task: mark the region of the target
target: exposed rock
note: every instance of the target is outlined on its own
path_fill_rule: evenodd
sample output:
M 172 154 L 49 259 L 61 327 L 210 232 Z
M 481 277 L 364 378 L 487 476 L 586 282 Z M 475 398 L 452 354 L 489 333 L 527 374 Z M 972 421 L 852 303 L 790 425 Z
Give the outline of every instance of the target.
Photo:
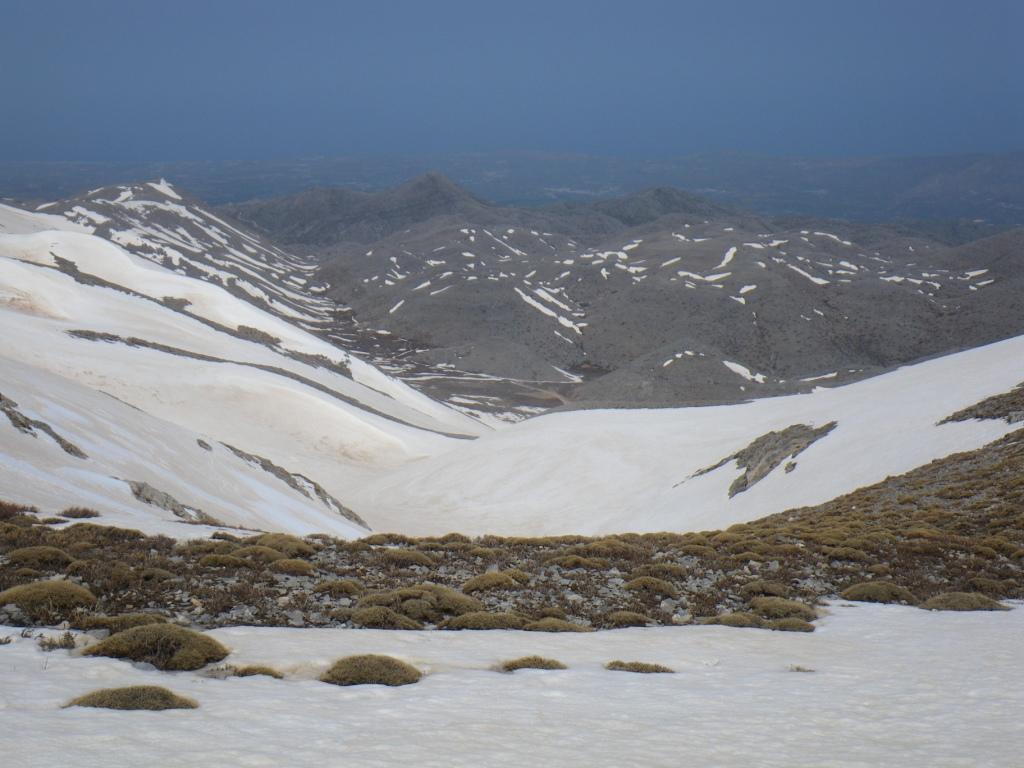
M 0 394 L 0 410 L 6 415 L 13 426 L 19 431 L 37 438 L 39 432 L 43 432 L 56 442 L 64 452 L 77 458 L 86 459 L 87 455 L 78 447 L 57 433 L 49 424 L 37 419 L 31 419 L 17 409 L 18 403 Z
M 176 516 L 189 523 L 221 526 L 221 522 L 201 510 L 181 504 L 171 495 L 152 486 L 147 481 L 127 481 L 135 498 L 145 503 L 150 504 L 171 512 Z

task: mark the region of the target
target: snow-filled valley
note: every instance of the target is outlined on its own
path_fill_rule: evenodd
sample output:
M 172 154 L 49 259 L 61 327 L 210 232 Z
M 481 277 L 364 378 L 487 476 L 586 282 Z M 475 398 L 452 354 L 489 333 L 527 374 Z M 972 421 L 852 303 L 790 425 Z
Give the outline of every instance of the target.
M 285 680 L 257 677 L 215 679 L 200 672 L 163 673 L 114 659 L 79 658 L 69 651 L 43 652 L 14 628 L 0 628 L 0 636 L 14 635 L 11 645 L 1 646 L 0 753 L 22 768 L 43 768 L 71 761 L 82 768 L 130 764 L 248 766 L 518 766 L 530 762 L 547 765 L 808 768 L 1010 768 L 1018 764 L 1024 736 L 1019 714 L 1024 705 L 1024 684 L 1019 641 L 1024 629 L 1024 609 L 991 613 L 934 613 L 908 607 L 833 603 L 813 634 L 712 627 L 625 629 L 587 635 L 497 631 L 463 632 L 229 628 L 211 633 L 232 650 L 226 664 L 270 664 L 285 674 Z M 416 686 L 338 688 L 315 679 L 337 657 L 354 653 L 386 653 L 411 663 L 427 674 Z M 123 712 L 61 707 L 72 698 L 101 686 L 159 684 L 197 700 L 200 709 L 163 712 Z M 527 654 L 540 654 L 563 662 L 567 670 L 496 673 L 495 664 Z M 670 666 L 677 674 L 633 674 L 602 669 L 612 659 L 641 660 Z
M 305 534 L 318 531 L 353 537 L 374 529 L 427 535 L 452 531 L 514 535 L 711 529 L 826 500 L 955 452 L 977 448 L 1013 428 L 1003 421 L 938 422 L 958 410 L 1024 382 L 1024 336 L 908 366 L 853 384 L 732 405 L 691 408 L 582 410 L 547 414 L 513 425 L 474 418 L 422 393 L 307 329 L 215 285 L 133 254 L 91 232 L 87 215 L 75 220 L 2 206 L 0 212 L 0 392 L 12 405 L 0 428 L 0 496 L 52 510 L 83 503 L 102 508 L 111 522 L 188 538 L 198 532 L 182 520 Z M 766 473 L 739 493 L 729 493 L 744 469 L 732 457 L 771 432 L 830 427 L 820 439 L 782 451 Z M 140 497 L 131 484 L 145 483 L 172 498 L 186 513 Z M 82 453 L 69 452 L 41 429 L 17 428 L 15 418 L 39 421 Z

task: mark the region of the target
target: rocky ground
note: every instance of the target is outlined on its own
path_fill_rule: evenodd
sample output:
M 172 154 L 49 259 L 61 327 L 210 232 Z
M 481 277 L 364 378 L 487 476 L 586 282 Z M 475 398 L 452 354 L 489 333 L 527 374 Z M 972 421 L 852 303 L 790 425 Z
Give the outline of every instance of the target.
M 355 541 L 234 531 L 218 533 L 213 540 L 180 541 L 96 524 L 94 510 L 72 509 L 53 519 L 15 504 L 4 504 L 0 530 L 0 590 L 41 581 L 61 580 L 85 587 L 95 598 L 71 606 L 44 599 L 19 605 L 1 594 L 0 623 L 91 625 L 87 617 L 145 613 L 204 628 L 233 625 L 367 627 L 402 629 L 519 628 L 565 631 L 629 626 L 715 622 L 780 629 L 811 629 L 817 601 L 869 581 L 879 600 L 918 603 L 948 592 L 975 593 L 996 599 L 1024 597 L 1024 431 L 1018 431 L 978 451 L 956 455 L 813 508 L 799 509 L 721 531 L 680 534 L 624 534 L 598 539 L 580 537 L 518 538 L 448 536 L 419 539 L 380 533 Z

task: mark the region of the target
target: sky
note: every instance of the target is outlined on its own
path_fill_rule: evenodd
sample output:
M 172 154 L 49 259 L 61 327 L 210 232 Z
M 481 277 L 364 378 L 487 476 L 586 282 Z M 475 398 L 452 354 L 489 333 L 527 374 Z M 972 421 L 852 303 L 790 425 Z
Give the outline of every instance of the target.
M 0 0 L 0 160 L 217 160 L 533 150 L 641 158 L 724 151 L 803 156 L 925 155 L 1024 150 L 1024 2 L 1020 0 L 714 0 L 546 0 L 437 0 L 139 1 Z

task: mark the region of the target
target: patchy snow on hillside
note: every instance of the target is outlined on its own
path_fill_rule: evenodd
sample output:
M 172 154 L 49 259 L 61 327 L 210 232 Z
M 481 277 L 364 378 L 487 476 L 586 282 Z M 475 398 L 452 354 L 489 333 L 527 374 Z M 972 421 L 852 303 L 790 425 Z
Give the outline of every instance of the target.
M 210 633 L 233 650 L 225 664 L 269 664 L 286 674 L 282 681 L 264 677 L 214 679 L 198 673 L 160 673 L 143 664 L 39 650 L 36 639 L 18 637 L 18 628 L 0 628 L 13 642 L 0 648 L 0 754 L 19 768 L 46 768 L 67 764 L 88 768 L 122 765 L 197 766 L 490 766 L 696 766 L 712 768 L 986 768 L 1017 766 L 1024 740 L 1019 714 L 1024 708 L 1024 655 L 1018 638 L 1024 633 L 1024 612 L 936 613 L 909 607 L 834 603 L 814 634 L 714 627 L 623 629 L 584 634 L 500 631 L 475 632 L 230 628 Z M 399 656 L 427 673 L 416 685 L 336 687 L 315 680 L 334 659 L 359 652 Z M 136 712 L 61 707 L 71 699 L 98 688 L 141 684 L 162 685 L 199 702 L 198 710 Z M 566 671 L 494 672 L 493 665 L 531 653 L 563 661 Z M 661 663 L 677 674 L 637 674 L 607 671 L 602 666 L 612 659 Z

